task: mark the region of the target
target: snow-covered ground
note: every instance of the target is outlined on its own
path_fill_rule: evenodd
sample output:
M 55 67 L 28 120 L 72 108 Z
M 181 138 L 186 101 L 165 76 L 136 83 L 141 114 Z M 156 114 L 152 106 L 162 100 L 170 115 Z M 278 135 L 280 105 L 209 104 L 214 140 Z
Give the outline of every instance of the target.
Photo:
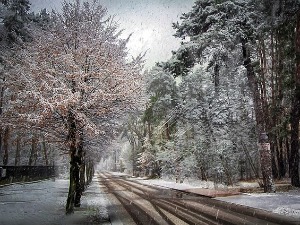
M 212 183 L 208 182 L 189 182 L 177 183 L 173 181 L 161 179 L 143 179 L 135 178 L 138 182 L 150 185 L 160 186 L 161 187 L 166 187 L 181 190 L 183 190 L 195 188 L 209 188 L 213 189 L 214 187 Z
M 225 197 L 221 197 L 215 198 L 220 200 L 238 204 L 252 207 L 262 209 L 283 215 L 299 218 L 300 223 L 300 190 L 292 190 L 288 192 L 268 193 L 260 193 L 244 194 Z
M 68 180 L 64 179 L 48 180 L 33 183 L 17 184 L 0 187 L 0 224 L 15 225 L 38 225 L 83 224 L 87 224 L 86 221 L 98 224 L 109 224 L 108 208 L 111 204 L 106 194 L 101 188 L 95 176 L 92 183 L 87 189 L 82 198 L 82 204 L 80 208 L 76 210 L 72 216 L 65 216 L 65 205 L 68 189 Z M 284 215 L 295 217 L 300 219 L 300 190 L 290 190 L 292 191 L 272 194 L 257 193 L 253 194 L 244 194 L 225 197 L 218 197 L 217 199 L 234 203 L 262 209 Z M 159 179 L 149 180 L 138 178 L 131 178 L 145 184 L 184 190 L 198 188 L 214 188 L 215 185 L 211 183 L 189 181 L 182 183 L 178 183 L 168 180 Z
M 295 190 L 291 190 L 288 192 L 268 193 L 257 193 L 236 195 L 225 197 L 217 197 L 216 199 L 233 203 L 262 209 L 283 215 L 299 218 L 300 222 L 300 189 Z M 213 189 L 217 187 L 219 189 L 226 190 L 226 187 L 221 185 L 217 186 L 211 182 L 197 181 L 187 180 L 182 183 L 175 183 L 174 181 L 159 179 L 154 179 L 150 180 L 137 178 L 133 178 L 141 183 L 163 187 L 166 187 L 181 190 L 185 190 L 199 188 L 208 188 Z M 240 184 L 241 186 L 246 187 L 258 187 L 258 183 L 247 183 L 245 182 Z
M 38 182 L 21 184 L 17 184 L 0 187 L 0 225 L 40 225 L 83 224 L 87 224 L 86 222 L 101 221 L 103 225 L 109 219 L 106 207 L 107 203 L 106 195 L 101 192 L 99 184 L 96 177 L 95 178 L 82 197 L 82 203 L 80 208 L 76 209 L 75 213 L 70 216 L 65 216 L 65 206 L 68 190 L 69 181 L 65 179 L 47 180 Z

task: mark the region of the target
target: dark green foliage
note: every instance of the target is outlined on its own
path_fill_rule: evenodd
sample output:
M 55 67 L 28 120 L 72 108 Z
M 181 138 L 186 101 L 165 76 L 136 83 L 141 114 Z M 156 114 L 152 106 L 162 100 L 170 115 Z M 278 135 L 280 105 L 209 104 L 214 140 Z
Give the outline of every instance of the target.
M 158 96 L 152 96 L 151 95 L 150 100 L 146 109 L 144 112 L 144 114 L 142 120 L 144 122 L 149 121 L 147 122 L 154 123 L 155 121 L 155 119 L 153 115 L 153 107 L 156 102 L 157 102 L 158 98 Z
M 182 76 L 186 75 L 189 71 L 185 65 L 184 61 L 176 60 L 176 56 L 175 55 L 175 60 L 171 62 L 170 61 L 158 63 L 156 64 L 157 66 L 162 68 L 166 71 L 170 72 L 174 77 Z
M 9 0 L 1 0 L 0 3 L 1 3 L 6 6 L 7 6 Z
M 30 8 L 30 2 L 27 0 L 12 0 L 10 4 L 10 10 L 21 17 L 25 19 Z
M 248 41 L 255 40 L 256 34 L 255 27 L 257 27 L 258 16 L 251 12 L 253 7 L 248 1 L 225 1 L 203 0 L 198 0 L 195 3 L 191 11 L 182 15 L 181 22 L 173 23 L 173 27 L 176 31 L 174 36 L 184 40 L 178 50 L 173 52 L 172 58 L 164 64 L 161 64 L 164 69 L 170 71 L 175 77 L 187 75 L 193 66 L 198 63 L 204 58 L 207 58 L 207 54 L 206 50 L 209 48 L 212 50 L 210 54 L 221 55 L 217 57 L 212 57 L 212 61 L 208 63 L 211 65 L 215 65 L 216 61 L 225 61 L 226 59 L 222 58 L 223 56 L 228 57 L 218 50 L 219 49 L 225 48 L 231 52 L 242 39 L 247 39 Z
M 44 27 L 46 27 L 50 25 L 51 20 L 50 15 L 47 11 L 46 9 L 42 9 L 39 13 L 36 14 L 32 13 L 28 15 L 30 21 L 33 21 L 35 24 L 36 25 L 43 28 Z
M 11 43 L 22 41 L 27 41 L 31 39 L 29 32 L 27 28 L 27 24 L 29 21 L 28 13 L 30 8 L 30 4 L 28 0 L 12 0 L 6 2 L 9 12 L 3 20 L 4 25 L 6 29 L 7 33 L 8 42 Z
M 216 12 L 216 8 L 213 8 L 214 4 L 214 0 L 199 0 L 197 1 L 196 1 L 191 12 L 187 13 L 185 13 L 179 18 L 183 21 L 180 25 L 177 21 L 177 23 L 173 23 L 173 28 L 177 30 L 176 31 L 175 36 L 183 39 L 187 36 L 193 37 L 198 35 L 207 32 L 208 30 L 212 25 L 212 24 L 217 22 L 215 17 L 213 16 Z M 207 19 L 208 17 L 212 18 L 208 21 Z M 204 11 L 207 9 L 210 8 L 211 10 Z

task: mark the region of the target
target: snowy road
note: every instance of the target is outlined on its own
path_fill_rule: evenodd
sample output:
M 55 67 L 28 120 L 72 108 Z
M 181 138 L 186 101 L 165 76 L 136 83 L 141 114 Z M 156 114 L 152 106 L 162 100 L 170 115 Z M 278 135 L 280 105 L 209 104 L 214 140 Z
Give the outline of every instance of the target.
M 185 191 L 159 187 L 147 186 L 131 179 L 124 175 L 113 175 L 110 173 L 104 172 L 99 174 L 99 179 L 101 184 L 107 187 L 107 191 L 117 198 L 137 224 L 152 224 L 156 225 L 169 224 L 173 225 L 194 224 L 234 224 L 238 225 L 243 224 L 263 224 L 261 225 L 270 224 L 300 224 L 298 218 L 287 217 L 258 209 L 217 200 Z
M 76 209 L 74 214 L 70 216 L 65 216 L 65 205 L 68 189 L 69 180 L 61 179 L 54 180 L 47 180 L 35 183 L 17 184 L 1 187 L 0 188 L 0 225 L 40 225 L 85 224 L 99 224 L 99 220 L 103 224 L 108 224 L 108 215 L 106 209 L 105 199 L 100 191 L 97 179 L 94 179 L 93 183 L 88 188 L 82 198 L 82 204 L 80 209 Z M 97 214 L 97 218 L 93 216 Z
M 131 207 L 134 205 L 141 206 L 138 213 L 142 214 L 155 204 L 161 208 L 160 213 L 163 213 L 173 220 L 176 225 L 188 224 L 184 220 L 190 215 L 190 211 L 194 210 L 193 207 L 182 214 L 181 219 L 177 218 L 181 202 L 188 205 L 195 204 L 196 207 L 201 206 L 201 209 L 196 209 L 197 214 L 201 214 L 207 206 L 200 205 L 205 201 L 209 204 L 216 204 L 214 199 L 201 200 L 200 202 L 196 202 L 194 198 L 176 198 L 170 201 L 169 197 L 164 195 L 161 186 L 166 186 L 165 189 L 168 189 L 166 182 L 157 181 L 160 187 L 159 192 L 160 198 L 155 198 L 148 195 L 153 191 L 158 191 L 157 187 L 153 189 L 148 186 L 147 197 L 153 198 L 150 204 L 141 199 L 141 195 L 145 195 L 143 184 L 135 182 L 135 186 L 128 186 L 132 179 L 127 180 L 125 184 L 129 190 L 122 186 L 112 186 L 110 190 L 104 187 L 103 179 L 100 184 L 95 176 L 92 183 L 87 189 L 82 197 L 82 204 L 80 208 L 75 210 L 75 213 L 71 216 L 65 216 L 65 203 L 68 190 L 68 180 L 63 179 L 49 180 L 34 183 L 18 184 L 0 187 L 0 225 L 58 225 L 101 224 L 124 225 L 135 224 L 131 216 L 122 206 L 119 201 L 120 199 Z M 251 194 L 219 198 L 220 200 L 239 204 L 257 208 L 265 209 L 282 214 L 292 215 L 293 212 L 298 222 L 292 224 L 300 224 L 300 197 L 299 192 L 291 193 L 263 194 Z M 119 193 L 118 200 L 112 193 Z M 159 217 L 156 211 L 152 215 Z M 178 188 L 172 184 L 172 189 Z M 229 205 L 227 210 L 235 205 Z M 222 215 L 218 210 L 217 216 Z M 233 214 L 230 210 L 228 214 Z M 142 205 L 148 205 L 146 208 Z M 183 189 L 178 187 L 179 190 Z M 184 187 L 189 189 L 190 187 Z M 128 202 L 125 198 L 128 198 Z M 246 218 L 247 216 L 241 216 Z
M 59 222 L 65 219 L 63 214 L 66 197 L 67 187 L 68 185 L 65 180 L 52 181 L 45 181 L 36 183 L 11 185 L 0 188 L 0 203 L 1 207 L 0 214 L 0 224 L 37 224 L 50 224 L 50 220 L 54 224 L 59 224 Z M 57 191 L 53 191 L 54 188 Z

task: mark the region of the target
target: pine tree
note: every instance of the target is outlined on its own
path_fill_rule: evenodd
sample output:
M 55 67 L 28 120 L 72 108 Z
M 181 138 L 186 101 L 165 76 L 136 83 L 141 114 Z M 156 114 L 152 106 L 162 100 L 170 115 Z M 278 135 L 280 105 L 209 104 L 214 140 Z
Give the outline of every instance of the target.
M 287 172 L 286 159 L 284 158 L 289 158 L 289 167 L 292 184 L 299 187 L 299 174 L 298 170 L 299 158 L 299 147 L 297 143 L 299 136 L 298 131 L 299 123 L 297 117 L 298 113 L 297 92 L 297 65 L 297 41 L 297 20 L 297 12 L 299 9 L 299 1 L 294 0 L 282 1 L 252 1 L 256 7 L 257 12 L 260 16 L 260 25 L 257 30 L 260 38 L 259 43 L 261 67 L 260 69 L 262 92 L 264 96 L 263 104 L 265 105 L 264 113 L 268 115 L 266 118 L 266 125 L 270 131 L 271 142 L 274 143 L 271 147 L 273 159 L 273 172 L 275 177 L 280 178 Z M 291 126 L 291 133 L 289 134 L 288 122 Z M 295 61 L 295 54 L 296 56 L 296 64 Z
M 184 69 L 172 70 L 173 61 L 177 65 L 181 65 L 189 70 L 197 63 L 208 62 L 209 67 L 213 67 L 213 74 L 215 87 L 215 92 L 218 93 L 219 86 L 221 77 L 220 70 L 227 66 L 227 59 L 233 56 L 229 52 L 236 51 L 238 46 L 242 50 L 243 54 L 238 57 L 239 63 L 237 67 L 242 65 L 245 67 L 248 80 L 248 84 L 253 96 L 254 107 L 256 112 L 257 132 L 258 135 L 266 130 L 265 121 L 261 99 L 259 95 L 259 89 L 253 63 L 251 57 L 251 49 L 253 41 L 256 40 L 255 23 L 257 16 L 253 15 L 253 6 L 246 1 L 226 1 L 200 0 L 195 2 L 193 9 L 188 13 L 181 16 L 182 22 L 173 25 L 176 30 L 176 36 L 184 39 L 189 38 L 188 42 L 183 42 L 178 54 L 174 54 L 173 58 L 169 64 L 165 68 L 170 70 L 177 75 L 185 75 Z M 263 154 L 264 157 L 261 157 L 265 191 L 274 191 L 274 186 L 272 178 L 272 172 L 270 175 L 271 161 L 271 155 L 267 150 L 268 154 Z M 181 52 L 187 52 L 188 57 L 181 57 Z M 264 161 L 270 162 L 264 167 Z M 176 62 L 183 61 L 182 64 Z
M 6 2 L 9 11 L 8 15 L 4 18 L 3 22 L 7 32 L 8 41 L 11 43 L 22 41 L 26 41 L 30 39 L 30 35 L 27 28 L 27 25 L 26 25 L 29 21 L 28 13 L 30 8 L 30 2 L 27 0 L 11 0 L 7 2 Z

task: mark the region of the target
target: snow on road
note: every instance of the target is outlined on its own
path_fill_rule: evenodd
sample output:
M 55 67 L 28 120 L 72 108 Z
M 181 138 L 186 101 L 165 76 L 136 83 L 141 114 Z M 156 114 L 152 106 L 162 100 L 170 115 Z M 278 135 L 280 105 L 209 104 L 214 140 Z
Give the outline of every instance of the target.
M 82 206 L 70 216 L 65 216 L 65 206 L 68 190 L 69 181 L 65 179 L 47 180 L 39 182 L 22 184 L 17 184 L 1 187 L 0 188 L 0 224 L 15 225 L 41 225 L 81 224 L 86 224 L 86 221 L 95 221 L 95 220 L 104 222 L 108 220 L 108 214 L 106 208 L 106 198 L 100 190 L 97 178 L 95 178 L 82 197 Z
M 41 225 L 82 224 L 86 224 L 86 221 L 92 221 L 98 224 L 110 224 L 107 208 L 110 204 L 106 194 L 102 191 L 96 177 L 95 176 L 92 183 L 87 189 L 82 197 L 82 204 L 80 208 L 76 210 L 72 216 L 65 216 L 65 205 L 68 189 L 69 181 L 65 179 L 47 180 L 35 183 L 17 184 L 0 187 L 0 224 L 11 225 Z M 220 200 L 262 209 L 284 215 L 295 217 L 300 219 L 300 190 L 292 190 L 287 192 L 264 194 L 266 193 L 245 194 L 215 198 Z M 198 187 L 201 188 L 214 188 L 210 186 L 212 185 L 195 183 L 177 183 L 160 179 L 148 180 L 137 178 L 132 178 L 139 181 L 139 182 L 162 187 L 184 190 Z
M 0 224 L 50 224 L 50 220 L 54 224 L 59 224 L 59 221 L 65 220 L 64 209 L 68 184 L 66 180 L 55 180 L 57 181 L 48 180 L 42 182 L 26 184 L 18 184 L 2 187 L 0 190 Z

